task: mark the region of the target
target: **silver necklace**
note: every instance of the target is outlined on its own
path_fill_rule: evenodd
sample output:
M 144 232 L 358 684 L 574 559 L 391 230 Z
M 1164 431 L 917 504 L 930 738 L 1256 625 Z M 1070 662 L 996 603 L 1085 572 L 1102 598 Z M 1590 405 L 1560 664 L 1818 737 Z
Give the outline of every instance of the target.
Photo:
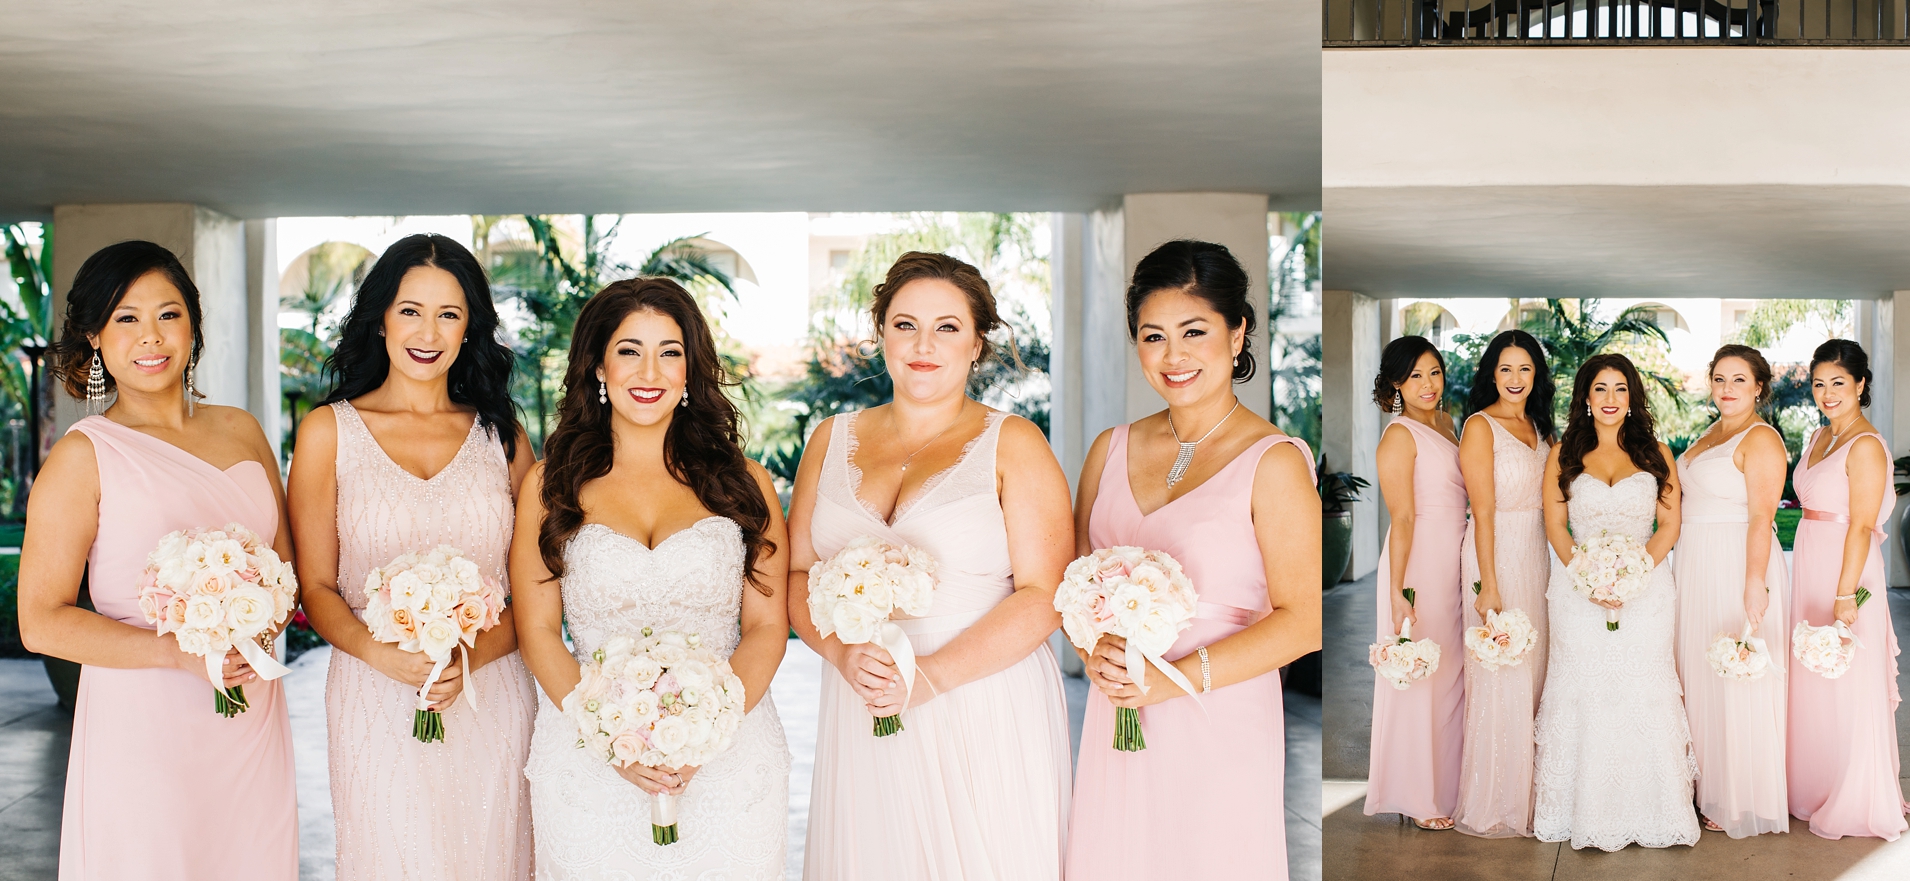
M 1239 407 L 1240 403 L 1237 399 L 1234 407 L 1212 428 L 1199 439 L 1191 442 L 1181 440 L 1172 420 L 1171 411 L 1168 416 L 1170 431 L 1178 445 L 1176 458 L 1166 478 L 1166 484 L 1170 489 L 1180 482 L 1189 466 L 1199 444 L 1208 438 L 1223 425 Z
M 965 411 L 965 403 L 961 410 L 955 418 L 939 432 L 915 451 L 909 454 L 901 465 L 901 472 L 906 473 L 912 458 L 921 452 L 936 441 L 961 420 L 962 416 Z

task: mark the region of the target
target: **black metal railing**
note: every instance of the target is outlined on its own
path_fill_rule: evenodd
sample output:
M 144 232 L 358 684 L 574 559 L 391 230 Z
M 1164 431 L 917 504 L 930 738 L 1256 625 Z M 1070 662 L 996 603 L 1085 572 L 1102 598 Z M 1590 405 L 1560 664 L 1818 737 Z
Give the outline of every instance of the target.
M 1494 44 L 1650 45 L 1910 45 L 1910 0 L 1323 0 L 1324 43 L 1328 47 Z

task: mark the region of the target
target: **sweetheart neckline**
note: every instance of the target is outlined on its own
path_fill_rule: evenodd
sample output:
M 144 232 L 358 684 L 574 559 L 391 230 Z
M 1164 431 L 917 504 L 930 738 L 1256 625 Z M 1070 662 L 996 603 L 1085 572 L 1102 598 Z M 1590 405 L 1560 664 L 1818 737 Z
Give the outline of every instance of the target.
M 1585 479 L 1589 478 L 1599 485 L 1610 489 L 1614 489 L 1620 484 L 1639 476 L 1651 476 L 1649 472 L 1641 471 L 1637 471 L 1624 477 L 1613 483 L 1608 483 L 1587 472 L 1580 474 L 1578 479 Z
M 595 527 L 627 542 L 652 553 L 657 551 L 674 539 L 698 529 L 706 523 L 713 521 L 735 522 L 721 515 L 710 515 L 672 533 L 653 546 L 648 545 L 636 538 L 600 522 L 588 522 L 579 527 L 579 533 L 588 528 Z

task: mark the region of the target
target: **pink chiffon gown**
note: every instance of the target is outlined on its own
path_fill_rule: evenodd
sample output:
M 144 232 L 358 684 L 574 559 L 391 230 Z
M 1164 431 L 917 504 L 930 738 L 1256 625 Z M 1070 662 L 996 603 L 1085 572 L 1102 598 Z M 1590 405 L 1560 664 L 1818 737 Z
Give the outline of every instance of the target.
M 280 682 L 254 681 L 242 686 L 251 708 L 229 720 L 214 712 L 213 686 L 203 676 L 176 669 L 117 669 L 83 666 L 75 710 L 60 837 L 60 881 L 200 881 L 227 877 L 254 881 L 294 881 L 298 874 L 297 821 L 292 744 L 285 696 Z M 240 523 L 271 544 L 281 521 L 271 477 L 259 463 L 245 460 L 222 471 L 180 448 L 97 415 L 73 425 L 93 443 L 100 479 L 99 532 L 88 556 L 89 592 L 99 614 L 144 629 L 152 629 L 137 606 L 136 582 L 159 538 L 176 530 Z
M 1099 691 L 1090 687 L 1077 768 L 1066 872 L 1068 879 L 1288 878 L 1284 826 L 1284 726 L 1282 690 L 1278 671 L 1271 672 L 1200 695 L 1200 706 L 1187 699 L 1171 700 L 1139 710 L 1147 749 L 1128 753 L 1112 749 L 1115 709 Z M 1115 427 L 1089 522 L 1089 543 L 1095 548 L 1134 546 L 1167 552 L 1181 563 L 1199 595 L 1196 618 L 1163 657 L 1173 661 L 1240 631 L 1270 613 L 1265 567 L 1252 520 L 1252 489 L 1259 462 L 1276 444 L 1291 443 L 1312 462 L 1312 453 L 1299 438 L 1268 437 L 1254 443 L 1207 480 L 1152 513 L 1143 514 L 1135 502 L 1128 475 L 1128 426 Z
M 1364 809 L 1365 814 L 1396 813 L 1421 821 L 1455 814 L 1460 786 L 1465 697 L 1462 631 L 1461 549 L 1467 524 L 1466 493 L 1458 462 L 1458 446 L 1435 429 L 1399 416 L 1387 428 L 1397 425 L 1412 433 L 1416 446 L 1414 473 L 1414 532 L 1405 575 L 1406 585 L 1415 591 L 1416 622 L 1411 633 L 1414 639 L 1433 639 L 1441 648 L 1441 663 L 1434 674 L 1402 691 L 1376 675 L 1369 780 Z M 1390 615 L 1392 541 L 1390 535 L 1378 562 L 1376 642 L 1395 638 Z
M 1860 643 L 1847 673 L 1831 680 L 1804 669 L 1793 657 L 1790 666 L 1787 778 L 1790 814 L 1809 822 L 1812 833 L 1831 839 L 1854 836 L 1895 840 L 1906 830 L 1905 803 L 1901 786 L 1895 711 L 1901 699 L 1897 682 L 1898 647 L 1888 605 L 1886 576 L 1879 533 L 1875 535 L 1859 584 L 1873 595 L 1860 609 L 1853 631 Z M 1849 481 L 1845 463 L 1854 438 L 1813 466 L 1808 461 L 1815 435 L 1793 473 L 1793 484 L 1805 512 L 1794 538 L 1792 620 L 1822 627 L 1831 623 L 1849 516 Z M 1877 524 L 1881 530 L 1895 503 L 1894 489 L 1887 474 Z
M 1503 609 L 1524 611 L 1539 637 L 1520 664 L 1488 671 L 1463 652 L 1465 717 L 1455 827 L 1466 834 L 1490 838 L 1532 836 L 1536 716 L 1545 677 L 1548 642 L 1548 619 L 1545 600 L 1552 554 L 1544 533 L 1541 486 L 1549 445 L 1541 438 L 1536 447 L 1528 447 L 1488 414 L 1468 420 L 1468 430 L 1491 430 L 1493 438 L 1494 563 Z M 1475 523 L 1468 521 L 1461 551 L 1461 607 L 1466 628 L 1484 623 L 1474 606 L 1471 585 L 1481 577 L 1475 542 Z M 1477 427 L 1482 420 L 1490 429 Z
M 444 741 L 422 744 L 412 734 L 417 692 L 344 651 L 333 651 L 327 677 L 326 706 L 338 879 L 455 878 L 461 881 L 519 881 L 530 878 L 533 857 L 528 785 L 522 773 L 528 754 L 535 703 L 534 683 L 516 652 L 473 671 L 467 687 L 475 689 L 476 711 L 461 698 L 443 712 Z M 506 559 L 515 520 L 509 469 L 501 444 L 476 421 L 451 463 L 427 481 L 393 463 L 349 402 L 332 403 L 337 423 L 336 477 L 339 544 L 338 584 L 348 604 L 362 616 L 366 574 L 403 554 L 429 550 L 443 543 L 457 548 L 508 589 Z
M 1688 453 L 1676 461 L 1683 494 L 1679 540 L 1671 557 L 1677 600 L 1677 661 L 1698 772 L 1696 794 L 1699 811 L 1735 839 L 1788 830 L 1789 821 L 1784 772 L 1789 641 L 1788 579 L 1781 546 L 1773 535 L 1765 576 L 1771 602 L 1757 629 L 1774 663 L 1762 678 L 1750 681 L 1727 680 L 1714 672 L 1705 653 L 1719 635 L 1740 636 L 1744 627 L 1748 495 L 1745 476 L 1732 461 L 1738 444 L 1752 431 L 1773 429 L 1753 427 L 1694 457 Z
M 902 732 L 874 738 L 871 715 L 836 670 L 824 669 L 804 871 L 809 881 L 961 881 L 965 879 L 1058 879 L 1061 875 L 1064 824 L 1067 817 L 1070 749 L 1065 697 L 1056 658 L 1045 643 L 1003 670 L 941 693 L 901 714 Z M 919 618 L 897 620 L 919 656 L 938 652 L 1014 591 L 1005 522 L 997 489 L 996 449 L 1004 413 L 990 411 L 985 429 L 963 451 L 956 464 L 932 478 L 885 523 L 859 500 L 854 413 L 834 416 L 811 524 L 811 543 L 819 558 L 827 559 L 857 537 L 872 536 L 921 548 L 937 561 L 939 571 L 930 612 Z

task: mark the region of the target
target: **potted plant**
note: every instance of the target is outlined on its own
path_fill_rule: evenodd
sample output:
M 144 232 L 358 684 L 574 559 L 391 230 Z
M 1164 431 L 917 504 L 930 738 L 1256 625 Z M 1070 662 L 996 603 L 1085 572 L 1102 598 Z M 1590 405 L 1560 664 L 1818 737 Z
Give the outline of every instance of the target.
M 1342 579 L 1350 563 L 1352 551 L 1353 526 L 1351 505 L 1360 500 L 1361 492 L 1369 486 L 1369 482 L 1350 472 L 1333 472 L 1329 470 L 1326 458 L 1322 455 L 1318 464 L 1318 489 L 1322 504 L 1322 555 L 1323 589 L 1331 587 Z

